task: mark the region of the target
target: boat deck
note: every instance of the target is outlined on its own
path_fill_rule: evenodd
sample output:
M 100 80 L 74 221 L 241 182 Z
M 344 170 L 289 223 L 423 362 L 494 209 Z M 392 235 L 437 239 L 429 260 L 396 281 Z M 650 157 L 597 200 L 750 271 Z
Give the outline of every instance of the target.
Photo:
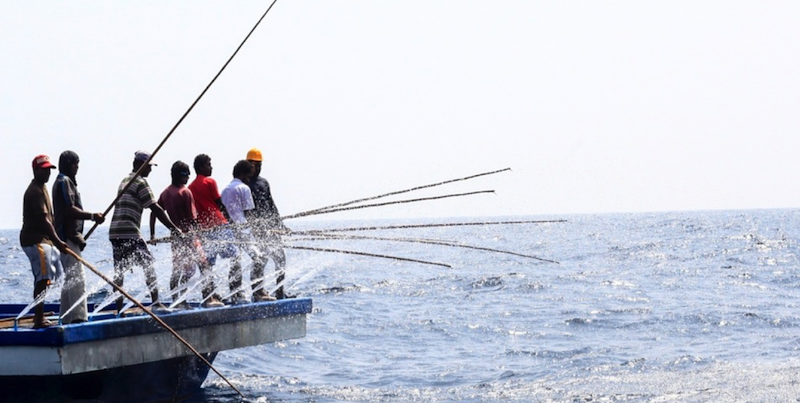
M 86 323 L 55 326 L 43 329 L 33 329 L 19 326 L 0 330 L 0 362 L 7 364 L 0 366 L 0 376 L 23 375 L 53 375 L 83 373 L 107 368 L 136 364 L 192 355 L 191 351 L 146 314 L 118 318 L 110 312 L 93 317 Z M 203 308 L 175 311 L 158 316 L 201 353 L 210 353 L 306 336 L 305 315 L 311 312 L 312 302 L 306 298 L 293 299 L 211 308 Z M 0 315 L 8 315 L 12 312 L 19 312 L 19 306 L 0 305 Z

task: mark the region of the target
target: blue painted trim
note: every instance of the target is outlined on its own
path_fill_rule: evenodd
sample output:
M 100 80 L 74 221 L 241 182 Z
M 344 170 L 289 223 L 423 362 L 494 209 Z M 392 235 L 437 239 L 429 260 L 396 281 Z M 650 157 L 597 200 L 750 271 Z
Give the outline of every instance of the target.
M 156 333 L 165 331 L 148 315 L 101 320 L 95 317 L 91 322 L 59 326 L 36 330 L 30 329 L 0 330 L 0 346 L 48 346 L 57 347 L 71 344 L 138 335 Z M 312 309 L 312 300 L 307 297 L 216 308 L 184 310 L 158 316 L 173 329 L 177 330 L 276 317 L 310 313 Z M 0 305 L 0 312 L 10 307 L 6 305 Z

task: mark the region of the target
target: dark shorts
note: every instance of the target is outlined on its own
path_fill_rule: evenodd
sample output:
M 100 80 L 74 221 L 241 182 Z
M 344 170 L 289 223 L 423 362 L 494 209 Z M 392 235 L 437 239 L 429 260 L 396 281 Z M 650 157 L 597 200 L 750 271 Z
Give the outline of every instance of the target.
M 116 269 L 127 269 L 135 265 L 145 267 L 153 264 L 154 258 L 143 239 L 110 239 L 112 245 L 114 265 Z

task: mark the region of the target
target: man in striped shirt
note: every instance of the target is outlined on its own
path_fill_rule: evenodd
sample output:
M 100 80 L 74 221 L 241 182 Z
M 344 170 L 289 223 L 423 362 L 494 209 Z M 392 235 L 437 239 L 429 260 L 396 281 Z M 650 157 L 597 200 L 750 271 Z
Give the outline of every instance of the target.
M 140 150 L 135 153 L 132 172 L 122 180 L 118 192 L 123 194 L 116 202 L 109 231 L 109 239 L 112 245 L 115 272 L 114 281 L 119 287 L 123 286 L 125 272 L 135 265 L 143 268 L 154 309 L 166 309 L 159 301 L 159 291 L 154 266 L 154 259 L 142 237 L 140 230 L 142 213 L 145 208 L 149 208 L 154 215 L 168 228 L 175 234 L 184 235 L 170 219 L 161 206 L 157 203 L 154 195 L 146 179 L 155 164 L 149 162 L 151 154 Z M 118 312 L 122 310 L 124 299 L 120 298 L 116 301 Z M 141 169 L 139 175 L 135 174 Z

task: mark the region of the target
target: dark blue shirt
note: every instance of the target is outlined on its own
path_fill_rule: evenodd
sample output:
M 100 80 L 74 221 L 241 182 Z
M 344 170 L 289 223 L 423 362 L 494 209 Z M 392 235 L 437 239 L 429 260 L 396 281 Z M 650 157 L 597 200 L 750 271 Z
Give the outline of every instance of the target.
M 259 176 L 251 179 L 249 184 L 254 202 L 255 206 L 254 212 L 257 218 L 259 226 L 265 229 L 271 229 L 282 228 L 283 226 L 278 210 L 271 195 L 269 183 L 265 178 Z
M 82 233 L 84 228 L 84 223 L 82 219 L 73 219 L 67 218 L 67 212 L 71 205 L 83 210 L 81 197 L 76 184 L 72 179 L 63 173 L 60 172 L 53 185 L 52 197 L 54 216 L 54 226 L 57 234 L 63 241 L 72 240 L 78 243 L 84 242 Z

